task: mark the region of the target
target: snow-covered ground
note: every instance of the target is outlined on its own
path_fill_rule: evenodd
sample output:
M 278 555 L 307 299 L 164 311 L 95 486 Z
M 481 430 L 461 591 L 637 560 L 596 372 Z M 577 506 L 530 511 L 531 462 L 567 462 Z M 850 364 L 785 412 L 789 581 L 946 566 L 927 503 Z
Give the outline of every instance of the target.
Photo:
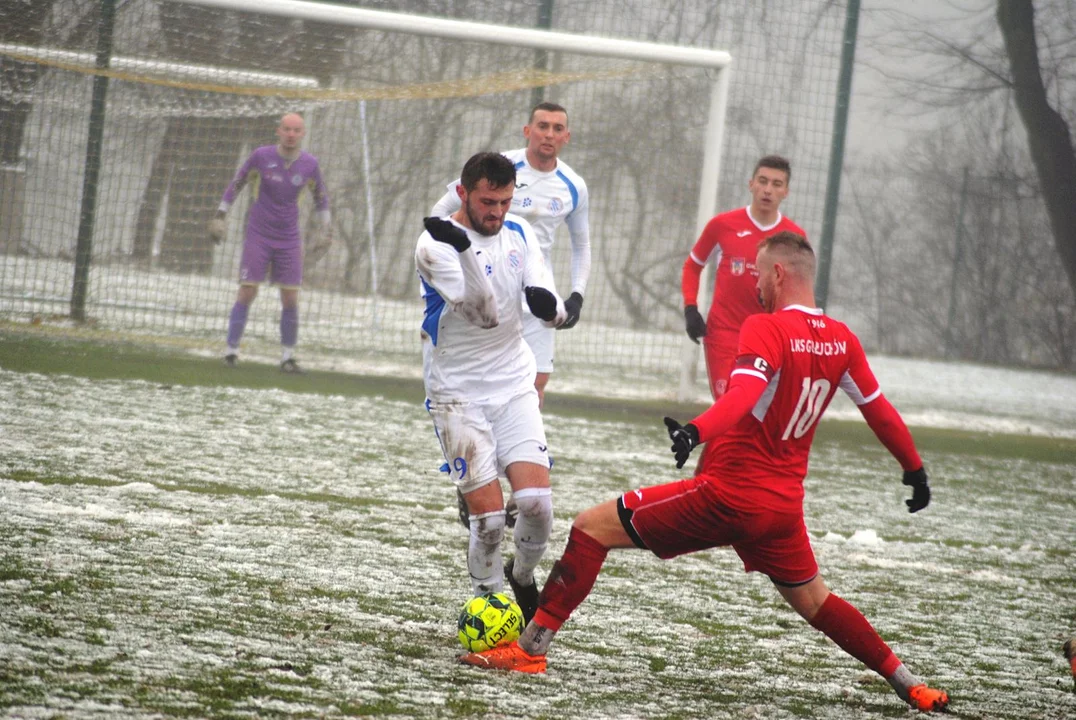
M 456 666 L 455 614 L 470 592 L 463 557 L 466 541 L 425 412 L 415 403 L 232 388 L 167 386 L 138 381 L 101 381 L 0 371 L 0 658 L 0 714 L 12 717 L 385 717 L 801 718 L 906 717 L 908 712 L 887 688 L 786 608 L 764 578 L 744 573 L 735 553 L 721 549 L 664 563 L 642 552 L 613 552 L 593 592 L 556 640 L 547 677 L 508 677 Z M 805 510 L 820 565 L 831 587 L 862 610 L 913 670 L 951 692 L 959 718 L 1076 718 L 1076 695 L 1059 647 L 1074 628 L 1076 464 L 951 454 L 932 455 L 933 504 L 910 516 L 894 463 L 879 446 L 818 445 L 812 459 Z M 541 578 L 562 549 L 573 515 L 628 488 L 677 479 L 661 426 L 552 416 L 547 421 L 554 466 L 556 522 Z M 945 367 L 934 369 L 935 397 L 954 400 L 938 410 L 958 417 L 1033 420 L 1036 402 L 1057 409 L 1056 425 L 1069 412 L 1048 387 L 1027 405 L 1025 394 L 1053 376 L 1033 374 L 1001 388 Z M 912 417 L 931 391 L 907 392 L 897 364 L 877 368 L 898 404 Z

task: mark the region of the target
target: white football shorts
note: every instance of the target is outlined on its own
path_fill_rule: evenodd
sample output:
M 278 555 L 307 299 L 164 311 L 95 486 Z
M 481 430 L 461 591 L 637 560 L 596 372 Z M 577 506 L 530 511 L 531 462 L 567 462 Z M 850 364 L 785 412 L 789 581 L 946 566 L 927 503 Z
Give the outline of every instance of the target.
M 535 357 L 536 363 L 536 371 L 540 373 L 552 373 L 554 368 L 555 329 L 547 326 L 539 319 L 528 312 L 524 312 L 522 317 L 523 333 L 524 338 Z
M 465 494 L 492 482 L 503 476 L 506 467 L 515 462 L 529 462 L 549 468 L 549 458 L 543 422 L 539 409 L 537 391 L 530 385 L 525 391 L 504 403 L 490 404 L 464 402 L 440 404 L 428 399 L 427 405 L 454 484 Z

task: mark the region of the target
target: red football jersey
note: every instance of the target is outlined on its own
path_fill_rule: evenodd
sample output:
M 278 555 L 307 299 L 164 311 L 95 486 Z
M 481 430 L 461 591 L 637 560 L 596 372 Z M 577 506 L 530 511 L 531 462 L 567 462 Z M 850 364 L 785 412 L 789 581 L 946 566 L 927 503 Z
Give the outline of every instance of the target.
M 701 473 L 715 477 L 733 503 L 746 507 L 764 507 L 786 511 L 802 508 L 803 480 L 807 472 L 808 457 L 818 421 L 840 386 L 859 407 L 882 395 L 859 340 L 845 324 L 824 315 L 821 309 L 793 305 L 771 314 L 756 314 L 746 320 L 741 330 L 736 362 L 731 376 L 732 382 L 763 382 L 767 384 L 751 411 L 729 430 L 708 443 Z
M 800 227 L 779 213 L 776 223 L 768 227 L 762 227 L 751 217 L 748 206 L 716 215 L 707 224 L 684 265 L 682 277 L 682 289 L 685 305 L 696 305 L 701 272 L 712 252 L 716 249 L 719 254 L 716 267 L 714 291 L 707 319 L 707 332 L 721 329 L 738 331 L 746 317 L 762 312 L 757 296 L 756 283 L 759 274 L 756 265 L 757 246 L 762 240 L 781 231 L 790 231 L 807 237 Z

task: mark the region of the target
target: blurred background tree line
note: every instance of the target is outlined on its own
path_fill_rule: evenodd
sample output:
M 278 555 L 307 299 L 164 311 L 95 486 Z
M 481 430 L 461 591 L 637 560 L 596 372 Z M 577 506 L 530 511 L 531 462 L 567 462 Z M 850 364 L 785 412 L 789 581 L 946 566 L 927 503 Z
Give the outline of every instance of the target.
M 1076 167 L 1071 130 L 1076 119 L 1076 4 L 1066 0 L 983 0 L 961 4 L 937 3 L 929 20 L 915 14 L 915 7 L 927 4 L 862 1 L 859 11 L 871 19 L 871 33 L 861 33 L 851 107 L 857 112 L 861 93 L 873 95 L 873 107 L 903 117 L 914 130 L 902 144 L 846 154 L 828 309 L 850 321 L 869 347 L 887 353 L 1076 369 Z M 769 30 L 764 44 L 780 46 L 788 28 L 782 26 L 787 4 L 779 1 L 641 0 L 626 5 L 615 0 L 518 0 L 492 18 L 488 5 L 470 0 L 372 0 L 339 3 L 361 7 L 673 43 L 745 52 L 720 40 L 730 24 L 750 23 Z M 270 136 L 277 114 L 252 114 L 238 122 L 193 114 L 173 118 L 153 156 L 154 171 L 142 191 L 131 255 L 146 260 L 165 193 L 166 231 L 160 245 L 160 265 L 184 272 L 209 272 L 213 249 L 205 243 L 202 219 L 212 212 L 242 148 Z M 279 33 L 264 33 L 238 12 L 223 26 L 218 11 L 161 0 L 161 35 L 145 38 L 145 44 L 172 56 L 196 54 L 202 63 L 305 74 L 328 86 L 354 32 L 330 25 L 282 21 Z M 693 238 L 682 237 L 661 256 L 602 256 L 601 236 L 594 238 L 598 272 L 634 327 L 675 325 L 678 312 L 668 288 L 677 284 L 679 265 Z M 94 51 L 100 0 L 7 0 L 0 41 Z M 599 126 L 579 129 L 624 145 L 624 153 L 576 162 L 569 147 L 565 156 L 592 184 L 592 203 L 600 205 L 609 176 L 633 165 L 633 142 L 673 149 L 677 124 L 704 112 L 701 100 L 696 107 L 670 103 L 647 127 Z M 41 66 L 0 55 L 0 173 L 7 173 L 25 157 L 23 136 Z M 360 285 L 368 248 L 359 207 L 345 230 L 344 284 L 351 289 Z M 683 214 L 694 201 L 644 181 L 649 163 L 638 154 L 636 197 Z M 741 157 L 723 174 L 722 209 L 747 202 Z M 749 135 L 769 119 L 743 98 L 729 108 L 729 126 Z M 804 172 L 795 172 L 787 211 L 795 220 L 811 214 L 802 204 L 823 188 L 805 187 Z M 364 62 L 390 69 L 399 59 L 395 46 L 383 38 L 365 49 Z M 429 169 L 407 166 L 384 177 L 399 191 L 430 178 Z M 393 297 L 411 293 L 410 275 L 392 276 L 386 261 L 380 285 Z M 784 118 L 781 127 L 759 131 L 759 147 L 772 144 L 773 131 L 794 139 L 804 128 Z M 439 75 L 450 76 L 450 58 L 424 57 Z M 375 218 L 377 236 L 400 219 L 385 212 Z M 817 14 L 843 17 L 847 3 L 827 3 Z M 361 181 L 335 190 L 361 198 Z M 885 82 L 862 82 L 867 68 Z M 295 32 L 306 36 L 303 45 L 288 41 Z M 3 239 L 5 252 L 26 252 Z M 520 112 L 512 112 L 509 124 L 521 126 Z M 640 222 L 636 234 L 653 232 Z M 791 138 L 779 150 L 798 147 Z

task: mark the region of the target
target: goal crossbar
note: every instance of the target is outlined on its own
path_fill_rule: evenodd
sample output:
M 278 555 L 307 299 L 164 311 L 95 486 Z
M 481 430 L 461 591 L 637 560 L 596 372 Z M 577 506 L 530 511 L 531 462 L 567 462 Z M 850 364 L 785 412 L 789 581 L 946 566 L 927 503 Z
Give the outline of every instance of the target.
M 642 61 L 720 69 L 727 67 L 731 61 L 731 55 L 724 51 L 627 40 L 456 20 L 296 0 L 178 0 L 185 4 L 372 29 L 547 50 Z
M 731 55 L 724 51 L 482 23 L 294 0 L 177 0 L 185 4 L 408 34 L 455 39 L 585 55 L 702 68 L 717 71 L 711 86 L 696 218 L 696 237 L 716 211 L 721 151 L 723 145 L 728 97 Z M 698 357 L 698 347 L 685 338 L 682 345 L 680 378 L 678 396 L 682 402 L 692 394 L 693 373 Z

